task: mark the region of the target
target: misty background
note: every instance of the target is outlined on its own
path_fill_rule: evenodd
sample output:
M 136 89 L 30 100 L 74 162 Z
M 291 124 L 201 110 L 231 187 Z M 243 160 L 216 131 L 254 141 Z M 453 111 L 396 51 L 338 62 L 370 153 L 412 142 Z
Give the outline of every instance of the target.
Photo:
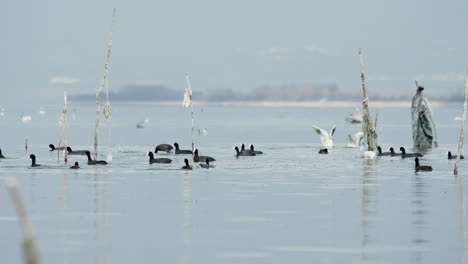
M 179 96 L 181 101 L 186 87 L 185 72 L 190 72 L 194 96 L 222 100 L 231 94 L 242 99 L 263 98 L 259 94 L 279 93 L 289 98 L 306 98 L 299 91 L 307 91 L 308 87 L 333 90 L 341 96 L 360 95 L 361 86 L 357 48 L 363 48 L 365 68 L 370 96 L 380 96 L 386 98 L 404 98 L 415 94 L 415 78 L 426 87 L 425 94 L 436 98 L 462 94 L 468 65 L 467 0 L 437 1 L 311 1 L 307 0 L 287 1 L 264 0 L 252 1 L 220 1 L 212 0 L 190 1 L 85 1 L 68 2 L 55 0 L 47 1 L 6 1 L 2 6 L 0 18 L 2 58 L 0 62 L 0 106 L 19 105 L 40 106 L 44 104 L 62 104 L 63 91 L 67 90 L 75 98 L 93 95 L 99 87 L 103 72 L 113 6 L 117 8 L 117 14 L 109 72 L 111 96 L 130 94 L 129 87 L 164 87 L 172 98 Z

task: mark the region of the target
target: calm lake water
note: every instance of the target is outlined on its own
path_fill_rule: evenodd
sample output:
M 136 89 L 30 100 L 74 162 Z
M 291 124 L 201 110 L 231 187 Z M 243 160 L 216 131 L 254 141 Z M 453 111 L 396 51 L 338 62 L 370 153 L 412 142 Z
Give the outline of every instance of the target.
M 186 156 L 170 154 L 156 155 L 173 159 L 172 165 L 148 164 L 147 151 L 153 151 L 157 144 L 178 142 L 182 149 L 189 149 L 191 142 L 190 110 L 179 106 L 140 104 L 113 104 L 109 142 L 114 162 L 107 166 L 87 166 L 85 156 L 70 156 L 68 166 L 57 160 L 57 152 L 50 152 L 47 147 L 49 143 L 59 144 L 61 131 L 57 124 L 61 106 L 45 106 L 46 115 L 38 115 L 38 109 L 5 109 L 6 115 L 0 118 L 0 148 L 8 159 L 0 161 L 0 263 L 21 263 L 21 229 L 3 180 L 10 175 L 16 177 L 28 210 L 31 216 L 42 263 L 279 263 L 466 263 L 468 242 L 466 206 L 468 166 L 462 160 L 458 179 L 452 175 L 454 162 L 446 159 L 448 149 L 456 153 L 461 122 L 453 119 L 462 114 L 462 106 L 435 107 L 434 116 L 438 130 L 440 147 L 427 152 L 420 163 L 433 165 L 434 171 L 429 173 L 414 173 L 414 160 L 386 157 L 370 160 L 358 158 L 356 149 L 346 148 L 346 136 L 360 131 L 360 125 L 348 125 L 343 119 L 355 109 L 340 108 L 262 107 L 201 105 L 195 107 L 196 127 L 207 128 L 207 135 L 196 135 L 195 140 L 201 155 L 210 155 L 217 159 L 212 169 L 196 168 L 190 172 L 179 170 Z M 411 151 L 412 142 L 410 112 L 409 108 L 380 108 L 378 125 L 383 128 L 381 144 L 384 148 L 404 146 Z M 94 104 L 70 104 L 69 109 L 69 144 L 75 149 L 92 149 L 94 128 Z M 313 129 L 313 124 L 328 130 L 336 124 L 335 145 L 328 155 L 319 155 L 320 141 Z M 233 147 L 242 143 L 251 144 L 266 154 L 253 157 L 235 158 Z M 100 131 L 100 157 L 104 160 L 108 152 L 104 119 Z M 37 156 L 37 162 L 48 167 L 36 169 L 29 168 L 31 152 Z M 32 122 L 25 124 L 20 122 L 20 113 L 32 115 Z M 150 118 L 149 125 L 143 129 L 136 129 L 136 122 Z M 76 160 L 82 165 L 80 170 L 67 169 Z M 23 149 L 26 137 L 29 142 L 28 150 Z

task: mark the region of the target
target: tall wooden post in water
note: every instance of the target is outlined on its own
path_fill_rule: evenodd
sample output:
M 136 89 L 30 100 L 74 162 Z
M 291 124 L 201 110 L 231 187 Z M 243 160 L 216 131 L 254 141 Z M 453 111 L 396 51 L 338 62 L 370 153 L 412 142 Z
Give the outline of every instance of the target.
M 362 103 L 363 109 L 363 123 L 362 128 L 364 136 L 367 140 L 368 148 L 369 151 L 377 151 L 377 136 L 374 125 L 371 118 L 368 105 L 368 100 L 366 86 L 366 82 L 364 72 L 364 68 L 362 52 L 361 47 L 358 51 L 360 63 L 361 79 L 362 83 L 363 95 L 363 99 Z

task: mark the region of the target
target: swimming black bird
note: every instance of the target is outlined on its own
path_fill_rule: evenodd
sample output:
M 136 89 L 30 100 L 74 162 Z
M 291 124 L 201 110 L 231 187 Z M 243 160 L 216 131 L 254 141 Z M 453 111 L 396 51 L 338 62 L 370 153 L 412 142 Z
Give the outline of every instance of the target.
M 192 151 L 190 150 L 180 150 L 179 148 L 179 144 L 177 143 L 172 144 L 174 145 L 175 149 L 175 154 L 192 154 Z
M 210 161 L 217 161 L 213 158 L 208 156 L 199 156 L 198 153 L 198 149 L 195 149 L 194 154 L 194 162 L 201 162 L 206 160 L 207 158 Z
M 59 150 L 63 150 L 66 148 L 64 146 L 58 147 L 56 148 L 53 144 L 49 144 L 50 151 Z
M 31 167 L 38 167 L 41 165 L 37 164 L 36 163 L 36 158 L 34 154 L 32 154 L 31 153 L 30 158 L 32 162 Z
M 321 154 L 328 154 L 328 149 L 326 148 L 322 149 L 320 149 L 318 153 Z
M 183 170 L 192 170 L 192 168 L 189 164 L 189 163 L 188 159 L 184 159 L 185 164 L 186 165 L 181 168 Z
M 236 152 L 236 157 L 243 156 L 255 156 L 257 155 L 249 151 L 246 151 L 240 152 L 238 147 L 237 146 L 234 148 Z
M 430 166 L 422 166 L 419 164 L 419 160 L 417 156 L 415 159 L 415 170 L 416 172 L 421 171 L 431 171 L 434 169 Z
M 214 168 L 214 166 L 212 165 L 210 165 L 208 158 L 207 160 L 206 158 L 205 163 L 200 163 L 200 165 L 199 163 L 200 167 L 208 169 L 210 168 Z
M 253 151 L 249 149 L 245 149 L 245 145 L 243 142 L 241 146 L 240 152 L 251 152 Z
M 452 155 L 450 151 L 448 151 L 448 159 L 456 159 L 457 157 L 457 155 L 453 156 Z M 460 155 L 460 159 L 464 159 L 464 156 L 462 155 Z M 1 149 L 0 151 L 0 156 L 1 154 Z M 1 159 L 1 155 L 0 157 Z
M 70 148 L 72 147 L 67 146 L 67 151 L 69 155 L 86 155 L 86 152 L 89 150 L 75 150 L 75 151 Z
M 0 148 L 0 159 L 5 159 L 4 154 L 3 156 L 2 152 Z
M 242 152 L 246 151 L 245 148 L 245 144 L 242 144 L 241 147 L 240 151 Z
M 149 157 L 149 162 L 150 164 L 155 163 L 171 163 L 172 161 L 171 159 L 165 158 L 154 158 L 154 156 L 152 152 L 148 152 L 148 154 L 147 154 Z
M 377 147 L 378 151 L 378 154 L 376 155 L 381 156 L 392 156 L 392 152 L 382 152 L 382 150 L 380 146 Z
M 69 168 L 72 169 L 79 169 L 80 167 L 79 168 L 79 163 L 77 162 L 76 161 L 74 165 Z
M 413 157 L 423 157 L 423 155 L 419 153 L 406 153 L 405 149 L 404 147 L 400 147 L 401 154 L 402 158 Z
M 102 160 L 92 160 L 90 154 L 90 152 L 88 151 L 86 151 L 86 155 L 88 159 L 88 160 L 87 164 L 90 165 L 106 165 L 107 163 L 106 161 Z
M 394 148 L 393 147 L 389 147 L 391 148 L 389 149 L 392 157 L 395 156 L 400 156 L 403 154 L 399 153 L 395 153 Z
M 254 150 L 254 146 L 252 145 L 250 145 L 250 152 L 256 154 L 256 155 L 261 154 L 263 154 L 263 152 L 261 151 Z
M 158 151 L 162 151 L 169 152 L 174 148 L 171 145 L 167 144 L 162 144 L 158 145 L 155 149 L 155 153 L 158 153 Z
M 240 153 L 252 153 L 257 154 L 255 153 L 250 149 L 245 149 L 245 144 L 241 144 Z M 245 155 L 243 156 L 247 156 L 249 155 Z

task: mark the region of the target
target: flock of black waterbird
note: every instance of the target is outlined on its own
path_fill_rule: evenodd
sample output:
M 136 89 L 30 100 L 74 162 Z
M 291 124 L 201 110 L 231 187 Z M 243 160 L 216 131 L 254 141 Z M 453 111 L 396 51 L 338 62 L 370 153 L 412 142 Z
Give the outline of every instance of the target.
M 205 162 L 198 165 L 202 168 L 211 168 L 215 167 L 209 163 L 216 161 L 213 157 L 199 155 L 198 149 L 196 149 L 192 152 L 191 150 L 181 150 L 178 143 L 174 143 L 173 145 L 167 144 L 161 144 L 156 147 L 154 153 L 163 152 L 170 153 L 174 148 L 174 154 L 179 155 L 193 155 L 193 162 Z M 389 152 L 382 152 L 381 146 L 378 146 L 377 156 L 386 156 L 406 158 L 414 158 L 415 162 L 415 171 L 433 171 L 432 167 L 427 165 L 420 165 L 419 158 L 424 156 L 420 153 L 407 153 L 404 147 L 400 147 L 400 153 L 396 153 L 393 147 L 389 147 Z M 103 160 L 94 160 L 91 158 L 90 151 L 86 150 L 74 150 L 70 147 L 66 147 L 68 155 L 87 155 L 87 165 L 105 165 L 109 163 Z M 255 150 L 252 144 L 249 149 L 245 149 L 245 145 L 242 143 L 240 150 L 237 146 L 233 149 L 236 151 L 235 157 L 248 156 L 254 156 L 262 154 L 264 153 L 261 151 Z M 171 159 L 163 157 L 155 158 L 153 152 L 149 151 L 146 156 L 149 156 L 149 164 L 157 163 L 164 164 L 172 163 Z M 184 166 L 180 169 L 187 170 L 192 170 L 192 167 L 189 163 L 189 159 L 184 159 Z M 30 155 L 31 163 L 31 167 L 38 167 L 42 165 L 36 164 L 36 156 L 32 154 Z M 52 144 L 49 144 L 50 151 L 60 150 L 64 150 L 64 147 L 56 147 Z M 324 148 L 319 150 L 318 154 L 328 154 L 328 149 Z M 79 162 L 75 162 L 73 166 L 69 169 L 80 169 Z M 458 157 L 452 155 L 450 151 L 448 153 L 448 159 L 455 159 Z M 5 159 L 5 158 L 0 148 L 0 159 Z M 460 158 L 465 159 L 462 155 Z
M 196 149 L 192 152 L 191 150 L 181 150 L 178 143 L 174 143 L 173 145 L 167 144 L 161 144 L 157 146 L 154 151 L 155 155 L 159 152 L 163 152 L 170 153 L 174 148 L 174 154 L 179 155 L 193 155 L 193 162 L 205 162 L 199 164 L 200 167 L 205 169 L 214 168 L 214 166 L 209 163 L 216 161 L 213 157 L 199 155 L 198 149 Z M 87 165 L 105 165 L 109 163 L 103 160 L 95 160 L 91 158 L 91 154 L 89 150 L 72 150 L 72 148 L 68 146 L 66 148 L 68 155 L 87 155 Z M 261 151 L 255 150 L 252 144 L 249 149 L 245 149 L 245 145 L 241 144 L 241 151 L 237 146 L 234 148 L 236 151 L 236 157 L 245 156 L 255 156 L 264 153 Z M 149 164 L 157 163 L 164 164 L 168 164 L 172 162 L 172 160 L 168 158 L 162 157 L 155 158 L 153 152 L 149 151 L 146 156 L 149 156 Z M 31 163 L 31 167 L 39 167 L 42 165 L 36 164 L 36 155 L 32 154 L 30 155 Z M 52 144 L 49 144 L 49 151 L 64 151 L 65 147 L 56 147 Z M 187 170 L 192 170 L 192 167 L 189 163 L 189 159 L 184 159 L 184 166 L 180 169 Z M 69 169 L 80 169 L 79 162 L 75 162 L 73 166 Z M 5 158 L 2 154 L 1 148 L 0 151 L 0 159 Z
M 419 160 L 419 158 L 424 156 L 420 153 L 407 153 L 404 147 L 400 147 L 400 153 L 396 153 L 393 147 L 389 147 L 389 152 L 382 152 L 382 149 L 379 145 L 377 149 L 378 151 L 377 156 L 386 156 L 406 158 L 414 158 L 415 162 L 415 170 L 416 172 L 423 171 L 431 171 L 433 170 L 432 166 L 424 165 L 420 165 Z M 321 154 L 328 154 L 328 150 L 329 149 L 325 148 L 324 149 L 320 149 L 318 153 Z M 457 158 L 456 154 L 454 157 L 451 153 L 451 151 L 448 151 L 448 159 L 455 159 Z M 460 159 L 464 159 L 464 155 L 460 155 Z

